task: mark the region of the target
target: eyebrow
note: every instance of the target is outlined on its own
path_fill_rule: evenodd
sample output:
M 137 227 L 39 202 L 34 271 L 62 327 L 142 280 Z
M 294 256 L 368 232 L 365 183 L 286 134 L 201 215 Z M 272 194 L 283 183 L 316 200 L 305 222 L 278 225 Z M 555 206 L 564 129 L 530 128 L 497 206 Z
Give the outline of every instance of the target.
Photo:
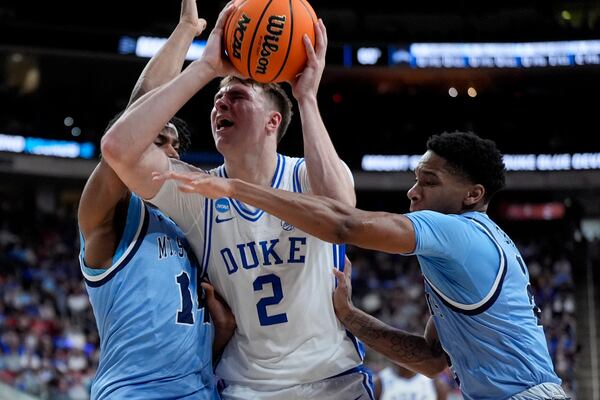
M 427 170 L 425 170 L 419 167 L 418 166 L 415 170 L 415 175 L 418 174 L 420 174 L 425 175 L 430 177 L 439 178 L 438 174 L 435 173 L 435 172 Z
M 248 95 L 248 93 L 244 90 L 238 87 L 233 87 L 235 88 L 231 88 L 226 91 L 222 90 L 219 90 L 214 97 L 214 101 L 223 96 L 225 92 L 235 95 L 240 95 L 238 94 L 244 95 Z
M 157 139 L 159 139 L 162 141 L 167 141 L 169 135 L 161 131 L 157 137 Z M 179 138 L 175 137 L 173 138 L 172 144 L 173 146 L 181 144 Z

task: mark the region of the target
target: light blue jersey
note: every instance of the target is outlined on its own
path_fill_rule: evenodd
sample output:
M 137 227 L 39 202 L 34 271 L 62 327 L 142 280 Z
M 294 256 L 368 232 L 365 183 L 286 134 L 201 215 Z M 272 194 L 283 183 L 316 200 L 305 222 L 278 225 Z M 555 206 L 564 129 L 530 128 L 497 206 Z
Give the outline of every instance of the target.
M 89 269 L 84 264 L 85 245 L 82 239 L 80 262 L 96 320 L 100 338 L 100 361 L 92 387 L 92 399 L 216 399 L 212 369 L 212 349 L 213 329 L 204 308 L 199 308 L 198 297 L 198 263 L 184 236 L 175 223 L 155 208 L 145 204 L 137 196 L 131 195 L 124 232 L 110 267 L 106 269 Z
M 450 357 L 453 371 L 459 381 L 465 399 L 490 400 L 504 399 L 544 382 L 560 384 L 560 379 L 555 374 L 540 319 L 540 310 L 535 304 L 526 266 L 513 242 L 485 213 L 471 212 L 460 215 L 446 215 L 431 211 L 420 211 L 405 215 L 413 222 L 417 243 L 414 253 L 418 257 L 425 280 L 425 292 L 441 344 Z

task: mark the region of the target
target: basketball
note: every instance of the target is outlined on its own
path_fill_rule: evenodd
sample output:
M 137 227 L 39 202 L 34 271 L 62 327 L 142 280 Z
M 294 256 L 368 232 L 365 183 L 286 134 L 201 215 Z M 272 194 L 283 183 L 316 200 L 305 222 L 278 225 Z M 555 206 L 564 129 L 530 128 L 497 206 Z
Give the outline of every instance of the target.
M 306 51 L 302 35 L 307 34 L 314 47 L 315 41 L 314 25 L 317 21 L 316 14 L 308 2 L 304 0 L 237 0 L 236 9 L 230 16 L 225 25 L 224 40 L 227 55 L 236 69 L 245 77 L 264 83 L 290 81 L 303 70 L 307 60 Z

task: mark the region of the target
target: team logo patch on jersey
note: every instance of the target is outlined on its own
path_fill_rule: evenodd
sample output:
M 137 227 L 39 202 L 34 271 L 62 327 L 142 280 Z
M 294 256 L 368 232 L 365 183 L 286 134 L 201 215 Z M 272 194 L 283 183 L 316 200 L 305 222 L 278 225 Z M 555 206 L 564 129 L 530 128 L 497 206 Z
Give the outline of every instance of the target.
M 225 213 L 229 211 L 230 209 L 230 203 L 228 199 L 224 198 L 219 198 L 215 203 L 215 207 L 218 213 Z
M 292 231 L 294 228 L 294 226 L 284 221 L 281 221 L 281 225 L 283 230 L 288 231 Z

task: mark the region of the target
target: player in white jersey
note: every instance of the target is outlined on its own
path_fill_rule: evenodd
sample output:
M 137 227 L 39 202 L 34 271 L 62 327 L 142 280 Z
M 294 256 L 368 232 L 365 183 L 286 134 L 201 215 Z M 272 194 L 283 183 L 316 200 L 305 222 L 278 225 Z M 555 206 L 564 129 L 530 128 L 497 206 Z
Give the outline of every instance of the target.
M 330 265 L 343 266 L 343 248 L 317 240 L 288 224 L 241 203 L 227 199 L 210 200 L 180 192 L 174 184 L 151 179 L 153 172 L 200 170 L 177 161 L 171 160 L 150 146 L 161 126 L 199 90 L 216 77 L 235 74 L 234 69 L 223 56 L 222 35 L 224 24 L 233 9 L 231 2 L 221 14 L 207 42 L 203 55 L 174 79 L 135 103 L 102 139 L 103 156 L 128 186 L 143 198 L 148 199 L 174 219 L 183 230 L 216 288 L 232 308 L 238 327 L 217 368 L 217 374 L 223 377 L 225 387 L 222 394 L 225 399 L 372 399 L 369 373 L 362 366 L 362 349 L 337 320 L 331 304 L 334 281 L 330 272 Z M 324 24 L 320 21 L 315 25 L 316 47 L 305 40 L 308 63 L 301 76 L 291 83 L 294 96 L 298 102 L 304 139 L 305 159 L 294 159 L 277 154 L 277 145 L 291 119 L 291 104 L 284 91 L 276 84 L 265 85 L 237 78 L 225 78 L 216 96 L 211 116 L 211 124 L 216 147 L 225 159 L 225 164 L 212 173 L 243 179 L 257 184 L 324 195 L 352 205 L 356 202 L 351 175 L 336 153 L 319 113 L 316 96 L 325 61 L 327 39 Z
M 448 389 L 443 383 L 436 379 L 432 379 L 424 375 L 412 371 L 399 365 L 386 367 L 375 376 L 375 394 L 377 400 L 447 400 Z

